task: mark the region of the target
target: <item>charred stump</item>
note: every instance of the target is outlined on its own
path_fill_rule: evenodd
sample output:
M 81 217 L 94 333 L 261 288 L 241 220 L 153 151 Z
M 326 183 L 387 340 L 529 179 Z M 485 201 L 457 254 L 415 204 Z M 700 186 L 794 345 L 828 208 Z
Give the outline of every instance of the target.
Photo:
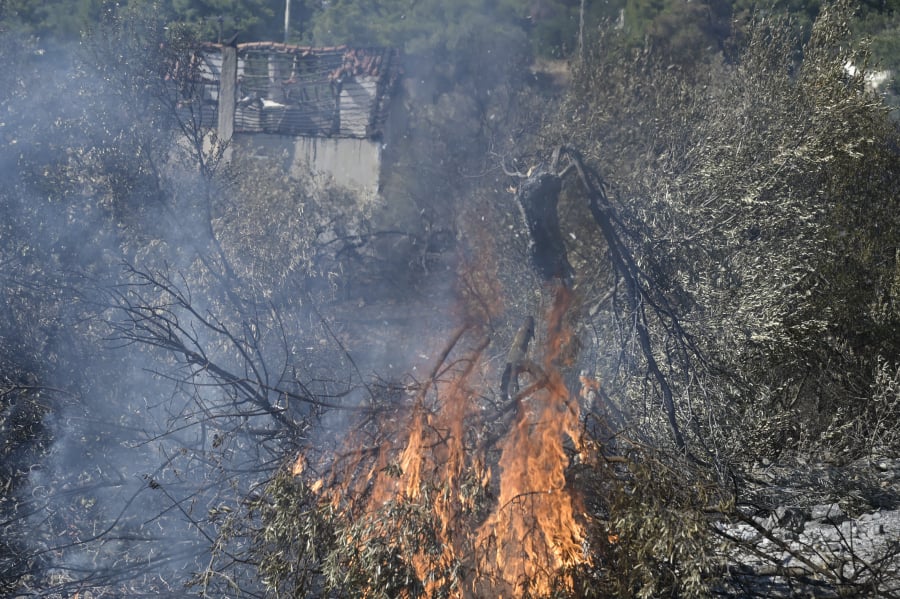
M 560 226 L 557 208 L 563 180 L 561 175 L 551 171 L 541 169 L 536 173 L 525 177 L 516 191 L 515 198 L 520 210 L 529 235 L 529 255 L 535 269 L 544 282 L 548 282 L 554 279 L 558 279 L 568 286 L 572 280 L 574 271 L 569 262 L 562 232 Z

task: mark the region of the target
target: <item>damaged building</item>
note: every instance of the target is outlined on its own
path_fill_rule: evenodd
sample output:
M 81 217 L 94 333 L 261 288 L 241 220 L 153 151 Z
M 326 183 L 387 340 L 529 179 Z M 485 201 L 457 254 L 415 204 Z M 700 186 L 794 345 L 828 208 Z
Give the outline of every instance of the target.
M 178 77 L 181 116 L 185 121 L 217 132 L 218 140 L 229 142 L 229 152 L 284 160 L 286 169 L 295 174 L 308 173 L 319 183 L 335 183 L 369 199 L 378 193 L 384 169 L 384 152 L 399 116 L 396 97 L 400 72 L 399 53 L 396 49 L 336 47 L 316 48 L 269 42 L 255 42 L 235 45 L 207 44 L 193 55 L 191 66 Z

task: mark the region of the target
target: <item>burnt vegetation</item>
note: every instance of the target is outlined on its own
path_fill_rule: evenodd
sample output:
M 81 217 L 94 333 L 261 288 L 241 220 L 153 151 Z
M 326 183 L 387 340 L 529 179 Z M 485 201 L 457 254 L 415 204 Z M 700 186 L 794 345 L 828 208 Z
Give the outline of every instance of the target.
M 760 595 L 759 576 L 819 596 L 898 596 L 898 547 L 887 542 L 864 552 L 827 509 L 821 521 L 838 531 L 828 554 L 806 537 L 780 535 L 791 515 L 834 503 L 845 517 L 900 508 L 899 482 L 879 474 L 900 456 L 900 134 L 887 95 L 872 89 L 873 45 L 858 32 L 875 30 L 875 10 L 837 1 L 810 12 L 749 11 L 741 1 L 724 13 L 704 3 L 621 2 L 608 14 L 579 2 L 535 2 L 526 15 L 515 3 L 454 2 L 443 25 L 434 1 L 385 4 L 377 16 L 357 2 L 301 3 L 309 24 L 288 34 L 324 45 L 349 42 L 403 47 L 407 82 L 395 90 L 407 118 L 382 149 L 390 165 L 375 200 L 284 168 L 283 157 L 241 154 L 218 135 L 179 87 L 199 45 L 238 27 L 210 17 L 178 23 L 163 8 L 136 3 L 97 11 L 77 48 L 40 41 L 51 22 L 25 29 L 30 3 L 18 2 L 0 21 L 0 168 L 0 589 L 3 596 L 478 597 L 691 597 Z M 247 31 L 266 27 L 245 2 L 235 9 Z

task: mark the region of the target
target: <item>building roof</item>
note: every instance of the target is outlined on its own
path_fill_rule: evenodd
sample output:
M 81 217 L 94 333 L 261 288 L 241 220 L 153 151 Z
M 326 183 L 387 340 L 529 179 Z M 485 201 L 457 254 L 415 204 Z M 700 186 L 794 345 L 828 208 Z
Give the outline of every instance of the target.
M 382 135 L 392 97 L 401 72 L 399 52 L 391 48 L 309 47 L 270 42 L 251 42 L 237 45 L 236 101 L 234 133 L 271 133 L 298 136 L 376 138 Z M 191 70 L 188 98 L 183 98 L 184 107 L 200 114 L 204 123 L 214 127 L 217 121 L 218 95 L 222 73 L 223 44 L 206 44 L 197 51 L 193 59 L 195 66 Z

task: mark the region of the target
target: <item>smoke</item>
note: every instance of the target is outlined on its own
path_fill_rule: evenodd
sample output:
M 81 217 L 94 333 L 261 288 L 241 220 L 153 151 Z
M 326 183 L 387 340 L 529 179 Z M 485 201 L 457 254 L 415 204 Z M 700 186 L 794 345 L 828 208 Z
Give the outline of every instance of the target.
M 209 547 L 215 534 L 206 514 L 217 505 L 234 505 L 249 477 L 234 474 L 259 463 L 259 454 L 244 455 L 244 439 L 221 440 L 204 427 L 203 403 L 215 403 L 222 393 L 181 384 L 181 375 L 167 354 L 116 337 L 108 326 L 120 318 L 114 303 L 127 292 L 124 264 L 139 262 L 149 268 L 187 272 L 210 243 L 194 206 L 179 215 L 179 202 L 196 204 L 199 177 L 165 165 L 174 156 L 171 129 L 157 129 L 160 108 L 129 104 L 129 99 L 148 93 L 130 73 L 158 77 L 158 70 L 140 71 L 138 64 L 114 64 L 123 54 L 109 56 L 107 65 L 91 61 L 103 47 L 49 46 L 3 34 L 2 47 L 10 65 L 0 101 L 0 197 L 3 212 L 2 247 L 4 311 L 0 335 L 16 349 L 4 357 L 4 379 L 31 381 L 34 414 L 50 442 L 39 457 L 24 451 L 26 461 L 12 464 L 18 473 L 3 481 L 10 496 L 2 505 L 4 542 L 0 547 L 0 589 L 15 594 L 45 594 L 103 587 L 125 592 L 183 595 L 182 585 L 209 561 Z M 10 414 L 29 397 L 20 385 L 4 391 L 3 423 L 11 426 Z M 6 441 L 25 447 L 42 441 L 10 432 Z M 195 307 L 201 315 L 216 305 L 200 297 Z
M 2 184 L 4 290 L 3 339 L 19 341 L 15 364 L 37 380 L 47 408 L 41 424 L 51 442 L 36 462 L 15 465 L 28 474 L 8 483 L 15 502 L 4 506 L 6 542 L 0 560 L 3 589 L 22 594 L 70 593 L 97 586 L 119 593 L 184 594 L 183 585 L 208 567 L 221 516 L 238 511 L 242 500 L 280 466 L 286 440 L 272 416 L 285 413 L 300 422 L 312 414 L 309 406 L 263 389 L 259 405 L 245 405 L 220 378 L 203 372 L 203 366 L 131 335 L 142 322 L 128 319 L 123 306 L 173 318 L 184 346 L 238 377 L 255 376 L 277 389 L 334 403 L 359 404 L 371 393 L 362 383 L 375 372 L 401 373 L 415 344 L 389 343 L 355 359 L 344 346 L 347 333 L 339 321 L 309 309 L 310 300 L 329 291 L 324 280 L 305 287 L 296 301 L 267 306 L 250 273 L 236 278 L 214 232 L 209 203 L 232 192 L 227 181 L 214 183 L 185 161 L 185 148 L 174 142 L 172 122 L 161 130 L 163 106 L 128 107 L 146 92 L 147 66 L 121 60 L 127 44 L 112 56 L 97 56 L 103 48 L 54 47 L 52 51 L 9 36 L 2 43 L 16 69 L 8 72 L 0 119 Z M 229 564 L 230 576 L 241 576 L 240 567 Z M 380 330 L 390 326 L 390 317 L 377 323 Z M 3 404 L 5 422 L 12 407 Z
M 411 67 L 406 99 L 418 106 L 414 125 L 391 138 L 384 157 L 392 162 L 383 196 L 404 199 L 377 207 L 371 228 L 403 233 L 335 251 L 324 257 L 307 248 L 313 268 L 277 269 L 257 247 L 251 260 L 227 207 L 271 196 L 272 188 L 248 189 L 238 167 L 211 178 L 196 153 L 205 147 L 181 137 L 159 70 L 173 58 L 160 43 L 163 25 L 152 18 L 141 25 L 113 20 L 79 45 L 49 45 L 2 33 L 0 44 L 11 68 L 4 70 L 0 100 L 0 187 L 4 224 L 0 224 L 5 306 L 0 334 L 18 343 L 15 367 L 28 372 L 41 386 L 42 423 L 51 442 L 38 460 L 16 465 L 25 474 L 9 487 L 17 508 L 3 508 L 4 532 L 22 541 L 23 560 L 12 560 L 13 545 L 0 545 L 0 582 L 14 593 L 39 595 L 98 587 L 118 593 L 185 596 L 184 583 L 195 582 L 200 590 L 225 568 L 246 589 L 256 588 L 243 537 L 214 555 L 216 534 L 298 446 L 326 449 L 339 443 L 353 421 L 350 408 L 397 400 L 425 377 L 448 332 L 497 289 L 475 279 L 459 281 L 455 253 L 464 261 L 481 261 L 486 225 L 468 226 L 473 213 L 504 195 L 490 192 L 465 205 L 460 198 L 503 185 L 487 149 L 508 148 L 509 107 L 515 104 L 507 69 L 522 65 L 524 36 L 510 31 L 510 45 L 486 35 L 456 39 L 453 59 L 432 55 Z M 501 328 L 535 305 L 533 296 L 491 316 Z M 314 199 L 297 192 L 279 208 L 310 206 Z M 271 214 L 258 214 L 264 242 Z M 172 324 L 172 329 L 141 329 L 151 321 Z M 317 230 L 302 229 L 296 236 L 316 239 Z M 489 28 L 491 17 L 484 13 L 478 27 Z M 494 265 L 505 275 L 522 269 Z M 493 169 L 488 178 L 467 176 Z

